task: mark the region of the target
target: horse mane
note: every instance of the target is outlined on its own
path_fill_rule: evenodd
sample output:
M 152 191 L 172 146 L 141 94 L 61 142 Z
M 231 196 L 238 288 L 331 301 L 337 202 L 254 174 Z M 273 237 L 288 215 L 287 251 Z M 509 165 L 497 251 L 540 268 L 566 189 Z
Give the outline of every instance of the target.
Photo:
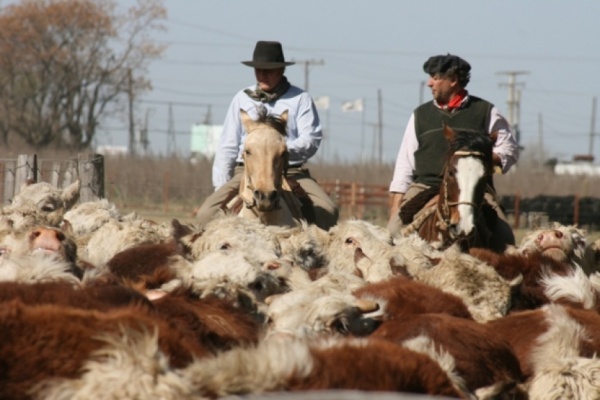
M 481 152 L 486 158 L 491 157 L 493 149 L 493 142 L 489 136 L 483 132 L 479 131 L 457 130 L 453 139 L 449 143 L 448 154 L 446 159 L 450 160 L 452 156 L 456 151 L 465 150 L 476 152 Z
M 265 124 L 279 132 L 282 136 L 286 137 L 287 135 L 286 121 L 277 115 L 269 114 L 267 109 L 262 106 L 258 108 L 258 117 L 256 122 L 260 123 Z

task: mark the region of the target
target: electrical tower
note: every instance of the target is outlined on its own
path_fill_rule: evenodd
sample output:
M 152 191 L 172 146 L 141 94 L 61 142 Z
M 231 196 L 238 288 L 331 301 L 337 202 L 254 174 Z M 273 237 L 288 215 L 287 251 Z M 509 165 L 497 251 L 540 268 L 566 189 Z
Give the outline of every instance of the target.
M 149 119 L 149 114 L 150 110 L 146 110 L 145 119 L 143 125 L 140 130 L 140 144 L 143 150 L 144 154 L 147 154 L 149 145 L 148 133 Z
M 521 147 L 520 116 L 520 109 L 521 91 L 516 88 L 523 87 L 525 83 L 517 83 L 515 78 L 519 75 L 529 74 L 529 71 L 503 71 L 501 72 L 497 72 L 497 75 L 507 75 L 509 80 L 508 83 L 500 83 L 500 87 L 508 87 L 508 97 L 507 101 L 508 111 L 508 121 L 514 132 L 516 137 L 517 144 Z
M 312 65 L 324 65 L 324 60 L 296 60 L 292 59 L 291 61 L 292 61 L 298 64 L 303 64 L 304 66 L 304 90 L 308 92 L 309 90 L 309 67 Z
M 171 103 L 169 103 L 169 107 L 168 128 L 168 135 L 167 148 L 166 155 L 169 156 L 173 155 L 176 151 L 176 134 L 174 124 L 173 111 Z

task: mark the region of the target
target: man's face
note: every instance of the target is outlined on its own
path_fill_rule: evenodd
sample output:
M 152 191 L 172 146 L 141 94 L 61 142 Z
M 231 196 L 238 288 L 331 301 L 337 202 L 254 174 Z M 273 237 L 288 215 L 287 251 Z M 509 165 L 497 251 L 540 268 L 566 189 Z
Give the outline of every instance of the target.
M 447 104 L 454 95 L 460 91 L 460 87 L 457 80 L 454 76 L 445 77 L 438 75 L 431 75 L 428 81 L 427 85 L 431 90 L 433 98 L 440 104 Z
M 261 69 L 255 68 L 255 75 L 259 88 L 264 91 L 268 92 L 272 92 L 275 87 L 280 81 L 284 73 L 284 68 L 270 69 Z

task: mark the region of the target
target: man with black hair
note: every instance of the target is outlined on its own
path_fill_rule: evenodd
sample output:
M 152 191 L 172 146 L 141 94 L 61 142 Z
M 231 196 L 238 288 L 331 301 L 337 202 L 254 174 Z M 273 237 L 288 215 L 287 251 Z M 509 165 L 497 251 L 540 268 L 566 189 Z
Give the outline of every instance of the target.
M 244 142 L 247 134 L 240 119 L 240 108 L 245 111 L 255 120 L 261 108 L 270 114 L 279 115 L 285 111 L 288 111 L 287 130 L 287 147 L 289 158 L 286 175 L 299 185 L 299 193 L 310 201 L 303 203 L 303 213 L 307 220 L 326 230 L 337 223 L 338 209 L 335 204 L 312 177 L 305 163 L 316 154 L 322 140 L 322 129 L 315 105 L 310 95 L 302 89 L 290 84 L 285 75 L 285 67 L 295 63 L 285 60 L 281 43 L 274 41 L 258 41 L 255 46 L 252 60 L 241 63 L 253 68 L 256 83 L 238 92 L 232 100 L 226 115 L 221 136 L 218 143 L 212 169 L 212 179 L 215 190 L 202 204 L 196 216 L 202 226 L 224 211 L 226 203 L 238 193 L 244 169 L 242 154 L 244 150 Z
M 431 90 L 433 99 L 416 108 L 410 118 L 405 131 L 396 162 L 393 177 L 389 189 L 391 196 L 391 212 L 388 228 L 393 234 L 398 234 L 403 226 L 400 214 L 402 207 L 419 193 L 441 183 L 444 159 L 448 147 L 443 132 L 443 123 L 454 129 L 472 130 L 490 133 L 497 131 L 499 135 L 494 145 L 493 156 L 496 172 L 506 173 L 518 159 L 518 146 L 508 121 L 503 117 L 495 106 L 487 101 L 469 94 L 466 88 L 470 80 L 471 65 L 466 61 L 454 54 L 431 56 L 423 65 L 423 71 L 430 75 L 427 84 Z M 499 218 L 494 234 L 503 238 L 504 243 L 514 244 L 514 235 L 498 202 L 492 188 L 486 192 L 485 199 L 496 212 Z

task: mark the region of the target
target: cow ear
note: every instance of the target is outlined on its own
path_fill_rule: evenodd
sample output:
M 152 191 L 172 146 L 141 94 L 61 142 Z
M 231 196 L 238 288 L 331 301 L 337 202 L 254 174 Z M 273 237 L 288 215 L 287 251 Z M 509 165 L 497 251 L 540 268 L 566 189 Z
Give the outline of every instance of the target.
M 78 178 L 77 180 L 63 189 L 61 197 L 65 205 L 65 209 L 68 210 L 72 208 L 76 204 L 79 199 L 80 193 L 81 183 Z
M 71 224 L 68 220 L 63 220 L 60 225 L 60 229 L 66 236 L 73 237 L 74 235 L 73 228 Z

